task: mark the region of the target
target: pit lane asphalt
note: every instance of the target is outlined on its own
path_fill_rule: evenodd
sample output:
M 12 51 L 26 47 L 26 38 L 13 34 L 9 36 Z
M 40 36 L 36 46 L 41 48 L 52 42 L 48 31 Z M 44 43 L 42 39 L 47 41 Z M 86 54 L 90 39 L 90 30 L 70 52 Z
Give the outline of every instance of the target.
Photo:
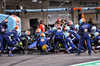
M 23 54 L 13 54 L 16 56 L 12 57 L 8 57 L 8 55 L 6 54 L 2 54 L 2 57 L 0 57 L 0 66 L 69 66 L 75 64 L 87 62 L 98 60 L 100 60 L 100 53 L 94 53 L 93 51 L 91 56 L 88 55 L 88 52 L 82 53 L 81 56 L 75 56 L 75 54 L 66 54 L 62 52 L 61 53 L 53 54 L 52 53 L 49 55 L 45 54 L 45 53 L 41 55 L 38 51 L 37 53 L 29 54 L 21 55 Z

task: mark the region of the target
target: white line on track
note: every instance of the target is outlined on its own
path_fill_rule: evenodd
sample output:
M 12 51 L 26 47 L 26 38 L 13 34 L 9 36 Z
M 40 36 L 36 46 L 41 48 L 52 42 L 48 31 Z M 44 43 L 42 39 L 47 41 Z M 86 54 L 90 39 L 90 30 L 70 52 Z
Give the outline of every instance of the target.
M 95 61 L 88 62 L 76 64 L 74 65 L 69 65 L 71 66 L 75 66 L 85 64 L 89 63 L 87 64 L 91 63 L 100 61 L 100 60 L 97 60 Z
M 87 58 L 85 59 L 90 58 L 100 58 L 100 56 L 92 56 L 94 57 L 88 56 L 82 56 L 80 57 L 73 57 L 76 58 Z

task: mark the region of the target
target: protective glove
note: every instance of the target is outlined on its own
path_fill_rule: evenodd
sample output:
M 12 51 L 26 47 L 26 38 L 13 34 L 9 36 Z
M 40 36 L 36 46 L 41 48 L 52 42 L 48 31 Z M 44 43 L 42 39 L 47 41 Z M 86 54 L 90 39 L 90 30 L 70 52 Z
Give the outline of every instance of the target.
M 91 34 L 89 34 L 89 37 L 91 37 Z

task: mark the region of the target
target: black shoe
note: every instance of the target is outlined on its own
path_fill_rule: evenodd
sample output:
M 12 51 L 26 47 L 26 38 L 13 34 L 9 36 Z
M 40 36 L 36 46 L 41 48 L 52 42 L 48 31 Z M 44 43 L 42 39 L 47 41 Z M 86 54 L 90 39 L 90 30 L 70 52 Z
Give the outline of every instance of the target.
M 84 50 L 84 54 L 86 51 L 87 50 Z
M 75 54 L 76 56 L 80 56 L 82 54 L 77 54 L 79 53 Z
M 8 54 L 9 57 L 13 57 L 14 55 L 11 53 Z
M 46 51 L 47 55 L 49 55 L 49 53 L 50 52 Z
M 57 51 L 53 52 L 56 53 L 57 53 Z
M 1 54 L 0 52 L 0 56 L 1 58 Z
M 89 56 L 91 56 L 91 53 L 89 53 Z
M 40 50 L 41 54 L 43 54 L 43 51 Z

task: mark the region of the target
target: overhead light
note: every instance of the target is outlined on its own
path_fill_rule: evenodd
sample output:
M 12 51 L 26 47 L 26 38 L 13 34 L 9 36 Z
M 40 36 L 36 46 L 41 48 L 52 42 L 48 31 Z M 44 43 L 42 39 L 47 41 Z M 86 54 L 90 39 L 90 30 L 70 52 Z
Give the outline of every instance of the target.
M 39 3 L 42 3 L 42 1 L 39 1 Z
M 32 0 L 32 2 L 37 2 L 37 0 Z
M 69 1 L 65 1 L 68 3 L 69 3 Z
M 20 9 L 24 9 L 22 8 L 24 7 L 20 6 L 19 5 Z
M 3 0 L 4 3 L 6 0 Z

